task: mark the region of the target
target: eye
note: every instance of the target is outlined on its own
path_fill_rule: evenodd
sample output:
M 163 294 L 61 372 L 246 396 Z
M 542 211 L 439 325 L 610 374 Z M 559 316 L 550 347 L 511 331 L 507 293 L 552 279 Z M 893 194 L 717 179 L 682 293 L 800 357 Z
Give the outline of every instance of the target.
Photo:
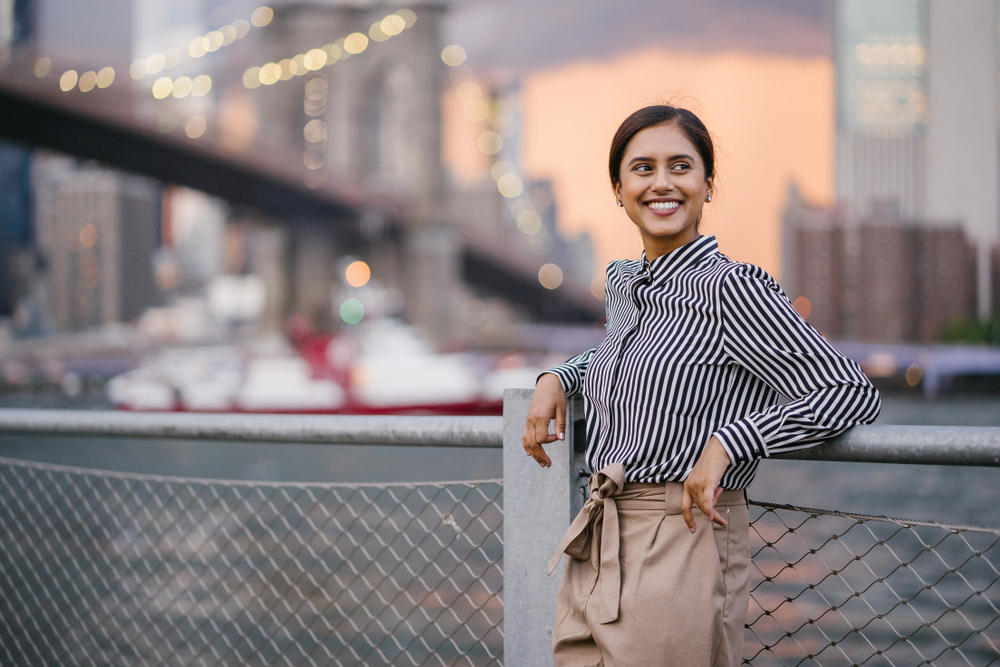
M 679 162 L 671 167 L 672 171 L 677 171 L 684 172 L 690 170 L 691 166 L 685 162 Z
M 647 172 L 653 170 L 652 165 L 641 163 L 636 165 L 633 169 L 633 171 Z

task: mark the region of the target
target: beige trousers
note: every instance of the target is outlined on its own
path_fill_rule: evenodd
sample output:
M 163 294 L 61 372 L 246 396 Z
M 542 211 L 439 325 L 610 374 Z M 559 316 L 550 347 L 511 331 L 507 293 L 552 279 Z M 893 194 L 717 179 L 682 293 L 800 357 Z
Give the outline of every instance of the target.
M 558 555 L 567 552 L 565 571 L 559 588 L 553 642 L 555 667 L 736 667 L 741 665 L 745 619 L 749 600 L 749 519 L 744 491 L 724 491 L 716 507 L 728 520 L 728 528 L 712 523 L 695 507 L 697 530 L 692 536 L 681 515 L 681 483 L 652 484 L 624 484 L 624 471 L 609 467 L 591 478 L 591 497 L 566 536 Z M 611 532 L 612 524 L 617 524 L 619 540 Z

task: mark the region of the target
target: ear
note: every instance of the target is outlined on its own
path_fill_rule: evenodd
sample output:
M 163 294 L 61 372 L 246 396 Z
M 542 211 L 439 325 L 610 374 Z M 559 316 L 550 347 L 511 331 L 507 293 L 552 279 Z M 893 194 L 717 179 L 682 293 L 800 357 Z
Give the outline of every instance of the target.
M 706 179 L 706 195 L 715 195 L 714 188 L 714 176 Z
M 622 201 L 621 184 L 619 183 L 614 186 L 613 189 L 614 195 L 617 201 Z

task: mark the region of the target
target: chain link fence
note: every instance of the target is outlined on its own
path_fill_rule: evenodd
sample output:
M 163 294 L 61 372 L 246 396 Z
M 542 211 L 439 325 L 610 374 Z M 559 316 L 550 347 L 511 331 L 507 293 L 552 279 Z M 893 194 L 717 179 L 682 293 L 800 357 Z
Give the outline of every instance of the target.
M 0 458 L 0 665 L 371 665 L 502 665 L 502 481 L 405 484 L 289 484 L 180 479 L 102 472 Z
M 896 519 L 751 501 L 751 553 L 753 566 L 744 663 L 753 665 L 870 666 L 964 665 L 978 667 L 1000 663 L 1000 530 Z
M 0 458 L 0 664 L 119 665 L 476 665 L 503 665 L 502 483 L 498 480 L 415 484 L 308 484 L 229 482 L 111 473 Z M 751 502 L 752 586 L 745 663 L 755 665 L 982 666 L 1000 664 L 1000 531 Z

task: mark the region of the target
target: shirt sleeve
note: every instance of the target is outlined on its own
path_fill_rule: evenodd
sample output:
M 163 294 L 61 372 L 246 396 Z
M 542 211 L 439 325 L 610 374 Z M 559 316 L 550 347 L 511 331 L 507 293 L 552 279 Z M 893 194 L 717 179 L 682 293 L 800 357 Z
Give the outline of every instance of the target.
M 582 390 L 583 382 L 587 369 L 597 348 L 586 351 L 545 372 L 551 373 L 559 379 L 567 397 L 578 393 Z
M 791 401 L 753 413 L 718 430 L 714 435 L 720 439 L 733 464 L 816 445 L 858 424 L 872 423 L 880 414 L 880 396 L 856 362 L 846 358 L 796 312 L 776 282 L 759 267 L 742 265 L 728 275 L 722 285 L 721 300 L 723 346 L 727 356 Z

